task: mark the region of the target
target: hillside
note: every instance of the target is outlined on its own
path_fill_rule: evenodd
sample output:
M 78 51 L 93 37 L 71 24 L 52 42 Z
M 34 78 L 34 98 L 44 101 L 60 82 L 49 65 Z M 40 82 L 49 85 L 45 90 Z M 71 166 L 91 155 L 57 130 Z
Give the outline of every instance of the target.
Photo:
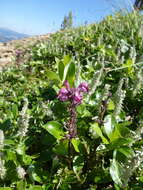
M 48 39 L 50 35 L 51 34 L 44 34 L 46 35 L 41 35 L 29 37 L 27 37 L 20 39 L 16 40 L 12 40 L 8 42 L 2 43 L 0 41 L 0 67 L 4 67 L 9 65 L 13 65 L 11 64 L 15 63 L 14 59 L 16 55 L 16 51 L 19 50 L 24 52 L 29 48 L 33 46 L 38 43 L 42 42 Z
M 16 32 L 12 30 L 4 28 L 0 28 L 0 42 L 7 42 L 13 40 L 15 40 L 23 38 L 28 37 L 28 35 Z
M 53 34 L 37 37 L 29 38 L 8 43 L 6 47 L 14 47 L 14 52 L 18 50 L 15 57 L 15 64 L 10 67 L 4 67 L 0 69 L 0 162 L 0 189 L 11 190 L 109 190 L 142 190 L 143 184 L 143 60 L 143 32 L 142 28 L 143 24 L 143 16 L 137 12 L 133 12 L 129 14 L 116 13 L 114 16 L 108 16 L 99 23 L 59 31 Z M 25 55 L 31 55 L 27 59 Z

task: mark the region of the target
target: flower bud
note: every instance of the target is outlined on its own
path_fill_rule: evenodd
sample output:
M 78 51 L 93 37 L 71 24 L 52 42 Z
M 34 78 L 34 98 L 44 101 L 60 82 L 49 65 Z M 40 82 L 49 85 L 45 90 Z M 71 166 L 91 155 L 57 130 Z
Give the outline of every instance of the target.
M 68 91 L 69 89 L 70 91 L 70 86 L 67 80 L 65 82 L 64 80 L 64 85 Z

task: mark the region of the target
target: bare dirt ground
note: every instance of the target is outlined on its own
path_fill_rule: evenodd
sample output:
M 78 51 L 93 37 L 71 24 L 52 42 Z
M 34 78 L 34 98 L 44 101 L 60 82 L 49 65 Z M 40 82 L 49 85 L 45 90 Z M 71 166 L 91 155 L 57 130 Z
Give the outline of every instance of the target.
M 15 61 L 16 53 L 18 50 L 22 50 L 23 51 L 27 49 L 31 46 L 32 46 L 37 43 L 40 42 L 41 42 L 49 38 L 50 34 L 46 34 L 46 35 L 33 36 L 28 38 L 24 38 L 19 40 L 15 40 L 5 43 L 0 43 L 0 67 L 6 67 L 10 65 L 15 64 Z

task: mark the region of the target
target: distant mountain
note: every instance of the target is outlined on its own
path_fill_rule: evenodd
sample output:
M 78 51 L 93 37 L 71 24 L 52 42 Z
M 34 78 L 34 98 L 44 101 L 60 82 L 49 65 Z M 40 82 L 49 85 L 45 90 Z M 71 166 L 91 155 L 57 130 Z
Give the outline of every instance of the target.
M 28 35 L 16 32 L 9 29 L 4 28 L 0 28 L 0 42 L 7 42 L 13 40 L 17 40 L 22 38 L 29 37 Z

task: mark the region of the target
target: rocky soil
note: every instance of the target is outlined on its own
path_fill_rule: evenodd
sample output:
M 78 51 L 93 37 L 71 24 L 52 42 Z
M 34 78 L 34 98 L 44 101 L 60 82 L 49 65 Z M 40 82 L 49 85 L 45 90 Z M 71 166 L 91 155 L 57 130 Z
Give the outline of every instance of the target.
M 10 65 L 15 64 L 15 59 L 17 51 L 24 51 L 35 44 L 39 42 L 41 42 L 49 38 L 50 34 L 46 34 L 46 35 L 33 36 L 28 38 L 24 38 L 19 40 L 14 40 L 7 43 L 0 43 L 0 67 L 6 67 Z

